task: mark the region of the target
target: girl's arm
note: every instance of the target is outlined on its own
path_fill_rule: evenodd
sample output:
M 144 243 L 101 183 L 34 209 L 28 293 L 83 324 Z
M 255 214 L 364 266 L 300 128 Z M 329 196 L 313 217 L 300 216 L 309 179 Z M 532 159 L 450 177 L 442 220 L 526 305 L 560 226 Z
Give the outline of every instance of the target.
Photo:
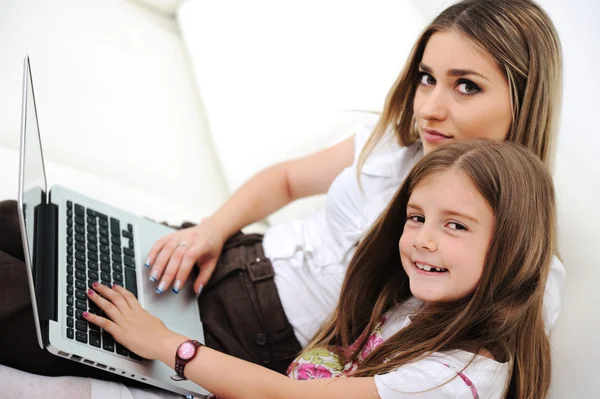
M 200 385 L 218 396 L 229 399 L 244 398 L 321 399 L 341 398 L 348 399 L 380 399 L 373 377 L 357 378 L 324 379 L 305 381 L 296 381 L 268 369 L 213 350 L 207 347 L 200 347 L 195 358 L 186 365 L 185 374 L 188 379 Z M 115 340 L 142 357 L 153 360 L 159 360 L 174 369 L 176 351 L 179 345 L 189 338 L 170 331 L 160 320 L 143 309 L 137 300 L 130 292 L 119 286 L 111 289 L 95 282 L 93 287 L 98 293 L 92 290 L 88 291 L 88 295 L 111 320 L 85 312 L 84 316 L 88 321 L 101 327 L 113 336 Z

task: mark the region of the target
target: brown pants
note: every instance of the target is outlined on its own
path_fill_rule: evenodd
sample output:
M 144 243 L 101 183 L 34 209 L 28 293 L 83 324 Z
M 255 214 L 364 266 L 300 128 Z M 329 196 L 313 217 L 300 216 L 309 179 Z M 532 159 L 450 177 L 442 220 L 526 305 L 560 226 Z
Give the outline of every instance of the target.
M 264 257 L 262 246 L 262 236 L 254 234 L 246 235 L 238 233 L 227 241 L 216 269 L 199 299 L 199 303 L 207 346 L 239 358 L 262 365 L 283 374 L 301 348 L 283 310 L 273 279 L 273 269 L 270 261 Z M 140 385 L 134 381 L 91 367 L 58 357 L 40 348 L 37 341 L 17 214 L 17 206 L 15 201 L 0 202 L 0 364 L 36 374 L 51 376 L 80 376 L 119 381 L 131 385 Z

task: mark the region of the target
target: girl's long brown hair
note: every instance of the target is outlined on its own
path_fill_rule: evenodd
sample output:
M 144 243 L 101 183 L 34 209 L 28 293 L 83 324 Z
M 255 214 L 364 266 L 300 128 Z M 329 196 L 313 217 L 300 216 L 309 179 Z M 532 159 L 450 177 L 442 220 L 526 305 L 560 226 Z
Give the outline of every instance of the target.
M 418 134 L 414 128 L 415 119 L 413 109 L 414 96 L 419 82 L 419 66 L 429 39 L 437 32 L 458 31 L 472 43 L 494 59 L 508 80 L 512 107 L 512 123 L 506 140 L 522 144 L 534 152 L 550 168 L 554 157 L 554 148 L 558 126 L 562 93 L 562 63 L 561 46 L 555 27 L 546 13 L 531 0 L 464 0 L 447 8 L 423 31 L 413 48 L 405 66 L 387 95 L 383 112 L 371 136 L 360 154 L 358 171 L 362 166 L 370 153 L 389 129 L 393 130 L 401 145 L 407 146 L 418 140 Z
M 549 388 L 550 376 L 550 360 L 549 345 L 542 318 L 542 302 L 550 263 L 555 247 L 555 202 L 551 176 L 539 158 L 521 145 L 479 139 L 458 141 L 442 146 L 426 156 L 415 165 L 389 205 L 357 248 L 345 278 L 339 302 L 334 314 L 306 349 L 325 347 L 339 354 L 342 364 L 355 360 L 365 345 L 368 336 L 386 311 L 411 297 L 408 278 L 401 264 L 398 243 L 405 225 L 407 204 L 413 190 L 429 176 L 442 171 L 454 170 L 470 179 L 494 212 L 495 227 L 480 280 L 474 292 L 461 300 L 449 303 L 441 303 L 422 311 L 412 319 L 412 323 L 387 340 L 364 360 L 353 376 L 370 376 L 387 372 L 436 352 L 458 349 L 475 353 L 487 351 L 499 362 L 510 362 L 510 378 L 506 393 L 508 398 L 539 399 L 545 397 Z M 347 354 L 339 348 L 348 348 L 357 341 L 357 350 Z

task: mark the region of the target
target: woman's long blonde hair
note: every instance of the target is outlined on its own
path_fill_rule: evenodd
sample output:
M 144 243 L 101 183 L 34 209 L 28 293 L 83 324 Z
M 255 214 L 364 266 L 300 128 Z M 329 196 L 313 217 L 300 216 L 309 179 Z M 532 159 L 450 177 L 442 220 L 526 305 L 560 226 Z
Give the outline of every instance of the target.
M 562 65 L 561 46 L 555 27 L 546 13 L 536 4 L 529 0 L 464 0 L 444 10 L 422 33 L 414 46 L 403 70 L 388 93 L 382 115 L 359 157 L 358 170 L 360 170 L 366 159 L 389 128 L 393 130 L 401 145 L 407 146 L 419 139 L 414 127 L 413 103 L 420 76 L 419 67 L 426 45 L 433 34 L 437 32 L 458 31 L 472 43 L 494 59 L 508 80 L 512 107 L 512 123 L 506 140 L 522 144 L 534 152 L 548 167 L 552 166 L 562 95 Z
M 498 143 L 483 139 L 455 141 L 440 147 L 420 160 L 411 171 L 389 205 L 360 244 L 350 264 L 342 288 L 339 302 L 334 314 L 306 349 L 326 347 L 339 355 L 342 364 L 355 360 L 365 346 L 369 334 L 388 310 L 411 297 L 408 277 L 401 264 L 398 243 L 405 225 L 407 204 L 414 189 L 432 174 L 453 170 L 469 179 L 494 212 L 495 220 L 493 235 L 485 260 L 481 278 L 473 293 L 455 302 L 441 303 L 422 311 L 412 318 L 412 323 L 398 332 L 373 351 L 359 366 L 353 376 L 371 376 L 391 371 L 433 353 L 459 349 L 477 354 L 487 350 L 498 362 L 509 362 L 510 368 L 506 397 L 522 399 L 543 399 L 550 386 L 550 351 L 542 317 L 542 304 L 549 267 L 555 247 L 555 200 L 551 176 L 539 158 L 523 146 L 513 143 Z M 356 351 L 347 354 L 343 349 L 356 342 Z

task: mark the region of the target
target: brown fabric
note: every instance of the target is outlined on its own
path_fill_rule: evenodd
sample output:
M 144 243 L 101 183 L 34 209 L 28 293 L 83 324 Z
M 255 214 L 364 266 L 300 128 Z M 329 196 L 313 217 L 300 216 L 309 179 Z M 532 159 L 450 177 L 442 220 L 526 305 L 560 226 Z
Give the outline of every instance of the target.
M 207 346 L 240 358 L 260 364 L 283 373 L 301 348 L 283 311 L 272 276 L 272 267 L 262 251 L 262 237 L 257 235 L 245 235 L 238 233 L 227 242 L 215 273 L 205 288 L 199 299 Z M 19 369 L 27 372 L 49 376 L 80 376 L 117 381 L 132 386 L 145 386 L 140 383 L 105 371 L 58 357 L 39 347 L 36 336 L 17 214 L 17 205 L 15 201 L 2 201 L 0 205 L 0 364 Z M 180 227 L 188 227 L 193 224 L 187 223 Z M 250 262 L 260 257 L 260 262 Z
M 225 246 L 214 273 L 199 298 L 200 311 L 207 346 L 245 360 L 262 365 L 280 373 L 285 374 L 289 365 L 302 349 L 284 312 L 273 278 L 274 274 L 271 262 L 264 255 L 261 235 L 255 234 L 246 235 L 239 233 L 229 239 Z

